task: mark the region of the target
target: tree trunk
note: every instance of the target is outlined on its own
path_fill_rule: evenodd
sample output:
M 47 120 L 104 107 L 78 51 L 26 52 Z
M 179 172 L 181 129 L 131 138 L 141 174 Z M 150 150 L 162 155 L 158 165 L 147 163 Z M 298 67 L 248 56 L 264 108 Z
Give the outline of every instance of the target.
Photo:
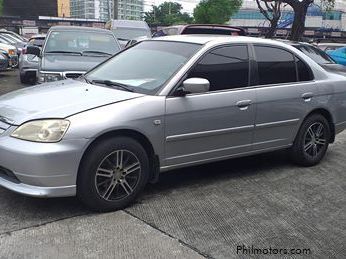
M 272 38 L 274 35 L 277 28 L 278 22 L 279 19 L 274 19 L 270 21 L 270 25 L 271 23 L 270 27 L 265 36 L 267 38 Z
M 305 21 L 307 13 L 307 10 L 310 3 L 309 4 L 304 2 L 297 2 L 297 4 L 293 6 L 292 7 L 294 11 L 294 20 L 291 31 L 290 40 L 295 41 L 299 41 L 302 37 L 304 33 L 305 29 Z

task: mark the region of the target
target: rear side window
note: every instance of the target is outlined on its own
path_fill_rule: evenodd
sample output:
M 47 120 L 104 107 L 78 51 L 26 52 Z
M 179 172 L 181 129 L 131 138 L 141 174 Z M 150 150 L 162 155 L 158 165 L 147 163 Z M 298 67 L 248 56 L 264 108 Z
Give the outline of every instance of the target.
M 290 52 L 277 48 L 273 47 L 261 46 L 255 46 L 255 50 L 258 67 L 259 85 L 276 84 L 282 83 L 297 82 L 297 76 L 294 56 Z
M 298 80 L 301 81 L 309 81 L 313 80 L 313 76 L 311 70 L 303 61 L 296 57 L 297 68 L 298 72 Z
M 201 61 L 195 66 L 193 70 L 189 73 L 188 78 L 197 77 L 208 79 L 210 83 L 210 91 L 216 91 L 244 87 L 248 86 L 249 80 L 249 60 L 247 46 L 238 45 L 240 46 L 231 46 L 223 47 L 213 50 L 203 57 Z

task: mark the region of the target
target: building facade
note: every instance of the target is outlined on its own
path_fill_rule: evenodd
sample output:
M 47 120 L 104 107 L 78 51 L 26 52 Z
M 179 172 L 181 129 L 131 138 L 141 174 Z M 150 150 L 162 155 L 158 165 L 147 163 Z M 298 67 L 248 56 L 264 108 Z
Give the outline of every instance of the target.
M 57 6 L 58 10 L 57 10 L 58 12 L 58 17 L 70 17 L 70 0 L 58 0 L 57 2 L 58 8 Z
M 92 19 L 97 19 L 101 21 L 107 21 L 113 18 L 114 8 L 114 1 L 112 0 L 70 0 L 70 9 L 71 17 L 75 18 Z
M 308 10 L 305 25 L 307 29 L 305 34 L 313 34 L 317 31 L 342 32 L 346 32 L 346 1 L 342 0 L 336 0 L 333 10 L 326 12 L 327 11 L 322 11 L 318 5 L 311 5 Z M 261 28 L 269 27 L 269 23 L 259 11 L 256 0 L 244 0 L 241 9 L 235 14 L 231 18 L 229 23 L 234 26 L 248 27 L 250 32 L 257 32 Z M 288 5 L 282 9 L 281 19 L 278 25 L 279 33 L 283 33 L 287 29 L 291 28 L 292 26 L 294 15 L 293 11 Z
M 16 16 L 22 18 L 31 19 L 36 18 L 41 15 L 54 16 L 58 16 L 58 8 L 57 0 L 3 0 L 3 16 Z
M 114 18 L 118 19 L 131 20 L 141 20 L 143 19 L 144 7 L 144 1 L 142 0 L 114 0 L 116 8 L 115 7 Z

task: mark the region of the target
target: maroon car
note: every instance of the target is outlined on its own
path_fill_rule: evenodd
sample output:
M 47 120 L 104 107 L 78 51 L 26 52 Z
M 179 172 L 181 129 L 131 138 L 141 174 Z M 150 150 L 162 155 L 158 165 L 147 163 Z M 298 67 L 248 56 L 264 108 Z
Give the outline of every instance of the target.
M 170 35 L 189 34 L 211 34 L 222 35 L 241 36 L 245 36 L 246 32 L 243 28 L 226 25 L 203 24 L 193 24 L 189 25 L 179 25 L 166 27 L 159 30 L 155 33 L 154 33 L 153 37 L 157 37 Z

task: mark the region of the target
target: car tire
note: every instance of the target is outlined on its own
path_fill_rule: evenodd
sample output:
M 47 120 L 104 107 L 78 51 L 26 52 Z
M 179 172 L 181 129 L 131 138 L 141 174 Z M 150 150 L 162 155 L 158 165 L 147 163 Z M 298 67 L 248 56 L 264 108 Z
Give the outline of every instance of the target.
M 138 195 L 144 188 L 148 181 L 149 177 L 149 160 L 148 155 L 142 145 L 132 138 L 126 137 L 113 137 L 97 143 L 87 152 L 82 161 L 78 175 L 77 184 L 77 197 L 91 210 L 103 212 L 117 210 L 126 207 L 134 201 Z
M 291 157 L 296 164 L 303 166 L 313 166 L 317 164 L 321 161 L 325 154 L 328 148 L 329 143 L 331 136 L 331 132 L 329 124 L 327 120 L 323 115 L 319 114 L 313 114 L 304 120 L 300 128 L 293 144 L 292 148 L 290 149 Z
M 20 74 L 20 82 L 23 84 L 28 84 L 28 80 L 25 74 L 24 75 Z
M 30 74 L 32 73 L 27 74 L 29 73 L 22 75 L 21 73 L 20 76 L 20 82 L 23 84 L 34 85 L 36 82 L 36 74 L 34 75 Z

